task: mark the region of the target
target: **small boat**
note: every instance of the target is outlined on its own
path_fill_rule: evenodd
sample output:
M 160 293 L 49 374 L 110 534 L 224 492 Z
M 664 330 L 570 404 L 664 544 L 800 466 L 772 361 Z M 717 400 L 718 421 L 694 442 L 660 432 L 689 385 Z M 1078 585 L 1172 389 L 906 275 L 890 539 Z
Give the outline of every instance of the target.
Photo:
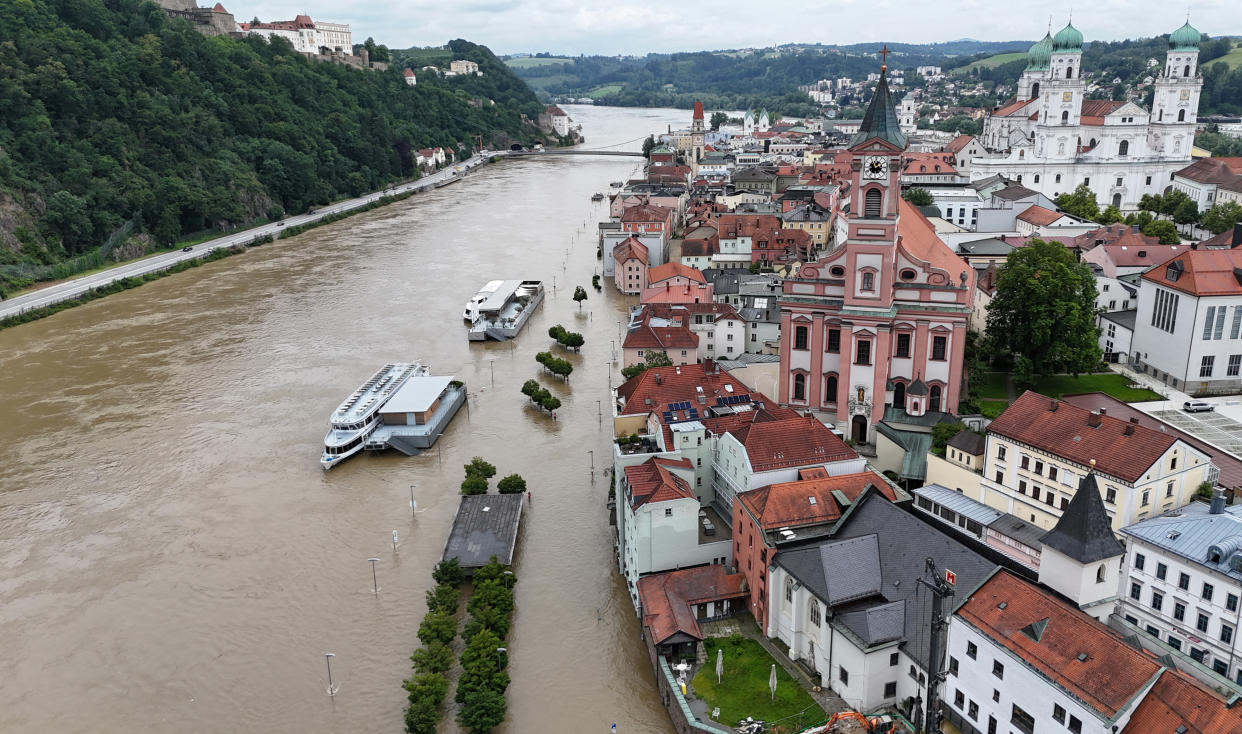
M 610 186 L 613 188 L 621 188 L 623 184 L 622 182 L 618 181 L 613 181 L 615 182 L 611 182 Z
M 499 280 L 489 282 L 467 303 L 463 316 L 470 324 L 468 335 L 469 341 L 482 341 L 488 339 L 503 341 L 516 337 L 534 311 L 543 301 L 544 289 L 541 281 Z
M 591 198 L 591 200 L 596 202 L 605 200 L 605 195 L 601 193 L 595 193 Z

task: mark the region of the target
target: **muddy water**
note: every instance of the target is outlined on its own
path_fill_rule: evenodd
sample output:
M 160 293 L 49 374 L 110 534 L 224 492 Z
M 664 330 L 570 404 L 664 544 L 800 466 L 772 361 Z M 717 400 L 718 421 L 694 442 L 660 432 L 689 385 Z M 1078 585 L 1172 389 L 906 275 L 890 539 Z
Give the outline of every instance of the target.
M 0 333 L 0 666 L 0 732 L 394 732 L 402 730 L 402 690 L 432 568 L 442 551 L 455 509 L 462 464 L 475 454 L 526 477 L 534 495 L 517 550 L 517 608 L 511 639 L 510 716 L 503 732 L 605 732 L 614 721 L 621 732 L 668 732 L 631 607 L 615 573 L 605 511 L 608 440 L 596 406 L 619 371 L 610 353 L 626 303 L 614 293 L 589 288 L 598 263 L 591 233 L 605 206 L 588 198 L 634 170 L 636 158 L 567 158 L 493 165 L 462 183 Z M 390 454 L 357 456 L 326 475 L 317 463 L 328 414 L 384 361 L 410 359 L 466 381 L 472 397 L 435 449 L 413 459 Z M 465 302 L 484 281 L 499 278 L 542 278 L 549 288 L 546 303 L 514 344 L 468 344 L 460 317 Z M 558 322 L 587 336 L 570 383 L 551 387 L 565 402 L 556 422 L 526 407 L 519 385 L 537 374 L 534 353 L 549 347 L 547 328 Z M 591 146 L 628 141 L 686 120 L 682 111 L 572 108 Z M 327 697 L 325 652 L 330 652 L 337 697 Z M 570 297 L 579 283 L 591 294 L 581 311 Z M 378 557 L 379 596 L 373 595 L 369 557 Z M 412 518 L 407 502 L 412 484 L 421 510 Z

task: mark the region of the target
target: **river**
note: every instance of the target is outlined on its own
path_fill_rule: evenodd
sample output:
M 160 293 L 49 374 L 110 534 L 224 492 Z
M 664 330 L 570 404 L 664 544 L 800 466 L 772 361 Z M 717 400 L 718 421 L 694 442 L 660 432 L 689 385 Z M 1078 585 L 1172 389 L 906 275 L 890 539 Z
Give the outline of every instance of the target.
M 455 184 L 0 333 L 0 441 L 9 456 L 0 466 L 0 732 L 402 732 L 404 690 L 432 568 L 443 549 L 456 507 L 463 465 L 475 454 L 526 478 L 533 495 L 517 546 L 517 607 L 510 639 L 509 733 L 584 732 L 666 732 L 672 729 L 657 697 L 635 615 L 615 568 L 605 508 L 609 454 L 606 384 L 620 375 L 609 354 L 627 304 L 609 285 L 597 294 L 594 226 L 607 210 L 589 196 L 634 171 L 639 158 L 571 157 L 502 162 Z M 465 381 L 472 397 L 435 448 L 413 459 L 390 453 L 355 457 L 327 474 L 317 464 L 329 413 L 383 362 L 412 359 Z M 514 343 L 469 344 L 459 314 L 483 281 L 501 278 L 541 278 L 548 287 L 547 301 Z M 539 372 L 533 354 L 550 347 L 546 331 L 555 322 L 584 333 L 587 341 L 568 385 L 542 378 L 564 402 L 557 421 L 528 408 L 519 386 Z M 567 107 L 591 148 L 624 141 L 635 151 L 646 134 L 688 122 L 689 111 Z M 331 652 L 336 697 L 326 696 L 325 652 Z M 590 293 L 581 310 L 570 298 L 576 284 Z M 369 557 L 377 557 L 378 597 L 373 594 Z M 412 518 L 408 498 L 413 483 L 420 512 Z

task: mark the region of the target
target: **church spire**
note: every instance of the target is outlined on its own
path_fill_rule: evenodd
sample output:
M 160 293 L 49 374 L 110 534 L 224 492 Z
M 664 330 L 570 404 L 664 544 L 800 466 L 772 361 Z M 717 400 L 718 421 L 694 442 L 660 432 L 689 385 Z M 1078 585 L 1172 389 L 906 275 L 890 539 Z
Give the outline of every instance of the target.
M 1087 564 L 1122 555 L 1125 551 L 1112 531 L 1112 525 L 1100 495 L 1092 460 L 1092 469 L 1080 482 L 1077 490 L 1054 528 L 1041 538 L 1042 545 L 1053 549 L 1082 564 Z
M 872 99 L 866 111 L 858 132 L 851 141 L 851 148 L 874 138 L 878 138 L 900 149 L 905 149 L 907 144 L 906 136 L 901 132 L 898 118 L 887 81 L 887 70 L 886 57 L 889 52 L 886 46 L 879 52 L 883 58 L 879 81 Z

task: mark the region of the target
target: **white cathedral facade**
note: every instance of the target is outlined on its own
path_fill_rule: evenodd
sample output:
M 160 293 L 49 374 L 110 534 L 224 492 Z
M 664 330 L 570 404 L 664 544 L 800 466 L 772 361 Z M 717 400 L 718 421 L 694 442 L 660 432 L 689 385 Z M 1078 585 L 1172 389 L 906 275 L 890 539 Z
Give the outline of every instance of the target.
M 1101 208 L 1111 205 L 1133 211 L 1144 194 L 1162 194 L 1171 187 L 1172 174 L 1190 163 L 1202 81 L 1197 65 L 1201 34 L 1187 23 L 1170 35 L 1166 63 L 1155 83 L 1153 109 L 1148 111 L 1131 102 L 1086 100 L 1086 82 L 1082 76 L 1082 33 L 1071 25 L 1035 44 L 1028 53 L 1028 66 L 1019 80 L 1016 99 L 992 111 L 985 121 L 981 141 L 989 154 L 972 160 L 971 177 L 978 180 L 999 174 L 1052 198 L 1084 184 L 1093 191 Z

